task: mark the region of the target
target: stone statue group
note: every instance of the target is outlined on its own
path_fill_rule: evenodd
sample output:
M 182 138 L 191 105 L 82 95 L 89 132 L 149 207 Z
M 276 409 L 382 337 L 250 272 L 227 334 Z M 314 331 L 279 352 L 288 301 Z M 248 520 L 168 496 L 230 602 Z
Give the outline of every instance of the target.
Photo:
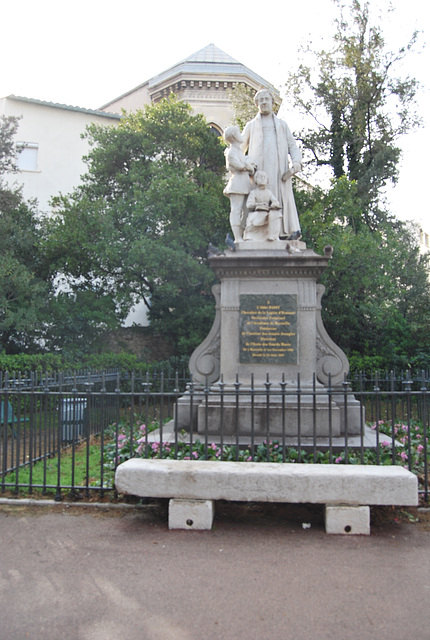
M 301 153 L 286 123 L 273 113 L 273 99 L 270 91 L 263 89 L 256 93 L 254 100 L 259 112 L 255 118 L 247 123 L 242 133 L 237 125 L 229 126 L 224 130 L 224 138 L 228 146 L 225 153 L 229 179 L 224 191 L 230 200 L 230 222 L 235 242 L 248 241 L 276 241 L 280 239 L 298 239 L 300 235 L 300 227 L 292 187 L 292 176 L 301 170 Z

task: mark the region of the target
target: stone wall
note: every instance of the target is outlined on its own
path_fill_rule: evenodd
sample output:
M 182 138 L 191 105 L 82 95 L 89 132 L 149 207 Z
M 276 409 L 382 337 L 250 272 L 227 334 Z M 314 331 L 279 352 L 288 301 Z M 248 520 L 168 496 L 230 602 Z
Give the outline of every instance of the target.
M 174 355 L 174 349 L 168 342 L 159 335 L 155 335 L 148 330 L 148 328 L 135 326 L 137 327 L 127 327 L 114 331 L 108 332 L 105 337 L 104 344 L 105 350 L 115 353 L 129 353 L 149 362 L 165 360 Z

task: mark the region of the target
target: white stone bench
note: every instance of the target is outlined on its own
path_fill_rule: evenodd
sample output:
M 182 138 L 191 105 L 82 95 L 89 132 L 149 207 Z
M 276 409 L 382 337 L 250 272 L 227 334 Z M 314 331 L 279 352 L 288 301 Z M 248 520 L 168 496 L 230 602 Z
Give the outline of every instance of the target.
M 215 500 L 262 502 L 304 503 L 325 504 L 326 533 L 370 534 L 370 505 L 387 505 L 414 506 L 418 504 L 418 481 L 416 476 L 402 467 L 396 466 L 318 464 L 266 463 L 214 461 L 195 461 L 133 458 L 118 466 L 115 477 L 115 485 L 118 492 L 144 497 L 159 498 L 170 498 L 169 511 L 169 529 L 208 529 L 212 527 Z

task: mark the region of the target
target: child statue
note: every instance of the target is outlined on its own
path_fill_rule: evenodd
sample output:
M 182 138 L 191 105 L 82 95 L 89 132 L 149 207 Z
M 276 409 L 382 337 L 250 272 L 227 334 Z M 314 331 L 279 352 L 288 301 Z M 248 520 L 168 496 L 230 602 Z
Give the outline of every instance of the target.
M 246 223 L 246 228 L 244 234 L 244 240 L 263 241 L 275 241 L 279 240 L 279 234 L 281 230 L 282 218 L 281 206 L 278 200 L 267 187 L 267 177 L 265 172 L 261 171 L 257 171 L 254 176 L 254 181 L 256 188 L 251 191 L 247 199 L 246 206 L 249 211 Z
M 251 192 L 251 186 L 250 175 L 254 175 L 255 165 L 251 164 L 240 148 L 243 143 L 243 139 L 238 126 L 233 125 L 226 128 L 224 132 L 224 139 L 229 146 L 225 151 L 226 165 L 230 173 L 228 182 L 223 192 L 230 200 L 230 223 L 235 242 L 242 241 L 244 229 L 246 225 L 246 220 L 247 212 L 245 206 L 246 196 Z

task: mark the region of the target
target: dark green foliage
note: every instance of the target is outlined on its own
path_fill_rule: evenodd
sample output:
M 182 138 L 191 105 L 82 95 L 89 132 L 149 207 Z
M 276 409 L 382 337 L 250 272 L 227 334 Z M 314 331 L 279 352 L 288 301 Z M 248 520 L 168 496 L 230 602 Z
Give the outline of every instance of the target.
M 321 280 L 327 290 L 322 300 L 324 323 L 330 335 L 350 357 L 360 355 L 372 359 L 372 366 L 391 367 L 428 366 L 430 357 L 430 338 L 428 332 L 430 313 L 429 256 L 420 255 L 418 244 L 418 230 L 409 224 L 390 218 L 384 223 L 380 223 L 377 231 L 371 231 L 367 225 L 362 223 L 360 199 L 357 194 L 357 185 L 344 177 L 333 181 L 331 189 L 297 193 L 297 200 L 302 212 L 301 221 L 304 239 L 318 253 L 322 254 L 326 243 L 334 247 L 333 257 Z
M 7 371 L 12 374 L 14 372 L 19 372 L 36 371 L 41 372 L 57 370 L 61 370 L 67 368 L 61 355 L 59 354 L 48 353 L 29 354 L 25 353 L 13 354 L 4 354 L 0 354 L 0 371 Z
M 312 117 L 313 127 L 299 132 L 309 166 L 315 167 L 315 174 L 309 181 L 314 182 L 318 167 L 329 167 L 334 177 L 330 188 L 299 191 L 297 197 L 304 240 L 320 254 L 325 244 L 334 246 L 333 258 L 322 280 L 327 289 L 322 302 L 324 322 L 330 334 L 357 366 L 361 363 L 379 367 L 429 366 L 430 342 L 427 329 L 430 319 L 429 261 L 419 253 L 418 230 L 412 225 L 396 220 L 384 208 L 384 187 L 389 182 L 397 182 L 399 154 L 398 138 L 419 124 L 415 111 L 416 79 L 396 77 L 396 67 L 414 46 L 417 35 L 413 34 L 407 45 L 394 52 L 387 51 L 380 26 L 370 24 L 369 3 L 351 0 L 347 9 L 338 2 L 339 14 L 331 50 L 314 53 L 313 65 L 301 65 L 296 73 L 292 74 L 287 85 L 287 95 L 302 113 Z
M 102 353 L 89 353 L 72 358 L 62 354 L 47 353 L 29 354 L 23 353 L 11 355 L 0 354 L 0 371 L 17 372 L 28 372 L 32 371 L 41 373 L 55 371 L 88 370 L 99 371 L 117 369 L 122 372 L 137 372 L 142 373 L 157 371 L 173 377 L 174 373 L 178 371 L 180 376 L 187 375 L 188 367 L 188 357 L 172 357 L 167 360 L 155 362 L 147 362 L 130 353 L 116 353 L 104 352 Z
M 49 269 L 46 263 L 41 247 L 43 232 L 43 223 L 37 216 L 34 204 L 24 202 L 20 189 L 9 185 L 5 180 L 5 173 L 15 171 L 15 158 L 13 140 L 18 124 L 17 119 L 3 117 L 0 121 L 0 237 L 1 241 L 0 252 L 0 350 L 10 354 L 22 351 L 33 351 L 39 349 L 38 340 L 43 334 L 43 321 L 50 289 Z
M 154 106 L 149 104 L 144 110 L 124 116 L 118 128 L 89 127 L 88 136 L 92 149 L 87 159 L 88 169 L 81 186 L 72 195 L 56 198 L 57 212 L 51 226 L 47 248 L 51 261 L 68 286 L 60 304 L 67 306 L 67 295 L 82 311 L 79 321 L 72 321 L 69 334 L 72 341 L 79 337 L 79 322 L 96 332 L 119 324 L 135 302 L 142 299 L 146 302 L 152 327 L 168 338 L 177 353 L 189 353 L 206 335 L 211 325 L 214 305 L 211 290 L 214 277 L 207 264 L 206 249 L 209 241 L 222 242 L 228 223 L 227 200 L 223 195 L 224 160 L 222 147 L 202 116 L 192 116 L 189 106 L 172 97 Z
M 118 324 L 117 315 L 113 299 L 99 287 L 89 284 L 88 288 L 83 287 L 71 293 L 59 290 L 56 295 L 51 298 L 49 310 L 49 320 L 45 329 L 45 341 L 51 351 L 59 351 L 65 359 L 74 361 L 87 355 L 89 351 L 94 352 L 102 350 L 103 346 L 103 333 Z

